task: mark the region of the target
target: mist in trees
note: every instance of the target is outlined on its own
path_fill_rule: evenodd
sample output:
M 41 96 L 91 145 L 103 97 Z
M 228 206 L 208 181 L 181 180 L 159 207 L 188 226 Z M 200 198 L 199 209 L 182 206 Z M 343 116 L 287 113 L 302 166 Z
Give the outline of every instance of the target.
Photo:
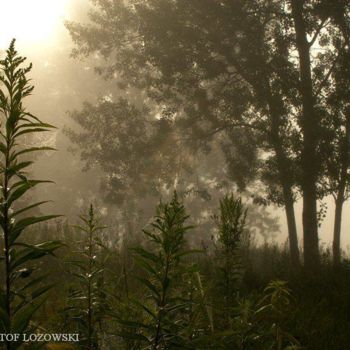
M 14 41 L 1 55 L 0 92 L 2 192 L 1 221 L 1 273 L 3 277 L 0 305 L 2 333 L 18 332 L 75 333 L 80 335 L 80 344 L 71 344 L 73 349 L 315 349 L 346 348 L 349 341 L 346 328 L 350 324 L 346 312 L 350 299 L 347 243 L 348 239 L 347 201 L 349 197 L 350 87 L 349 63 L 350 5 L 347 0 L 270 0 L 142 0 L 96 0 L 72 3 L 70 19 L 62 23 L 60 40 L 51 49 L 23 50 L 35 67 L 21 67 L 27 61 L 16 53 Z M 30 348 L 37 345 L 7 341 L 5 349 Z M 75 227 L 78 215 L 82 224 Z

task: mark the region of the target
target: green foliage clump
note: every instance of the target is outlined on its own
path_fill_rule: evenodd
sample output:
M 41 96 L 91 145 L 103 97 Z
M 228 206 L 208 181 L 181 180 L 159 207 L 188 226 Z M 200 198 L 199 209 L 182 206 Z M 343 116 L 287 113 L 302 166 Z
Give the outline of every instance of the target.
M 275 280 L 270 282 L 255 301 L 252 297 L 241 298 L 238 302 L 236 308 L 237 313 L 234 319 L 232 331 L 230 335 L 224 338 L 226 344 L 234 344 L 239 349 L 262 349 L 293 350 L 300 349 L 300 345 L 296 338 L 292 335 L 288 329 L 289 325 L 288 322 L 292 313 L 292 309 L 295 305 L 293 296 L 285 281 Z
M 4 59 L 0 61 L 0 114 L 2 118 L 0 137 L 0 149 L 1 161 L 0 165 L 1 181 L 0 225 L 2 230 L 1 240 L 4 246 L 0 257 L 4 270 L 3 275 L 3 286 L 0 292 L 0 310 L 1 316 L 0 333 L 23 333 L 27 331 L 33 331 L 36 327 L 31 321 L 35 312 L 45 302 L 45 294 L 53 285 L 47 283 L 48 279 L 46 275 L 40 275 L 37 261 L 47 255 L 53 255 L 55 250 L 62 246 L 59 241 L 47 241 L 36 244 L 26 244 L 23 238 L 24 231 L 31 225 L 57 217 L 56 215 L 42 216 L 24 215 L 45 202 L 34 203 L 26 206 L 19 206 L 19 202 L 26 193 L 35 186 L 49 181 L 29 179 L 26 170 L 33 162 L 22 158 L 34 152 L 52 149 L 47 147 L 26 147 L 22 139 L 35 133 L 49 131 L 54 127 L 43 122 L 23 108 L 23 100 L 34 90 L 27 77 L 32 68 L 31 64 L 25 68 L 20 67 L 26 60 L 17 54 L 13 40 Z M 11 343 L 6 341 L 6 349 L 18 349 L 21 345 L 21 341 Z

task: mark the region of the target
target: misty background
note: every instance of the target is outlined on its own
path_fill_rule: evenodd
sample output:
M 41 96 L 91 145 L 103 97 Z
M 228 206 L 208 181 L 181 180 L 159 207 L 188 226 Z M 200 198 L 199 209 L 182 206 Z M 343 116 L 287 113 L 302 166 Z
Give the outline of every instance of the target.
M 0 21 L 0 49 L 5 51 L 12 37 L 16 38 L 18 51 L 33 63 L 32 77 L 35 88 L 33 96 L 28 99 L 26 108 L 41 119 L 53 124 L 58 128 L 55 132 L 46 135 L 41 142 L 57 148 L 57 152 L 50 152 L 38 158 L 33 168 L 34 178 L 40 177 L 53 180 L 56 184 L 38 188 L 35 195 L 39 198 L 50 198 L 54 202 L 46 207 L 47 211 L 65 215 L 71 223 L 89 202 L 96 203 L 105 219 L 115 220 L 120 215 L 121 207 L 105 200 L 101 194 L 101 185 L 104 181 L 104 173 L 96 164 L 84 171 L 85 163 L 81 159 L 64 130 L 71 129 L 79 131 L 79 127 L 69 115 L 74 111 L 81 111 L 86 100 L 93 105 L 102 99 L 109 100 L 116 96 L 132 99 L 134 96 L 122 96 L 115 80 L 106 80 L 94 71 L 101 58 L 96 56 L 83 60 L 72 57 L 73 43 L 64 22 L 71 21 L 82 23 L 88 21 L 87 15 L 92 3 L 86 0 L 68 0 L 43 2 L 33 0 L 25 3 L 31 3 L 38 11 L 34 17 L 27 15 L 28 8 L 19 1 L 11 1 L 12 6 L 1 0 L 0 5 L 15 7 L 21 20 L 21 25 L 16 29 L 17 33 L 10 29 L 7 21 Z M 284 210 L 275 206 L 268 206 L 268 208 L 257 208 L 270 224 L 263 228 L 256 227 L 257 240 L 266 239 L 284 243 L 287 238 L 287 228 Z M 322 244 L 328 246 L 332 240 L 334 213 L 334 200 L 329 197 L 324 203 L 327 207 L 327 215 L 321 225 L 319 235 Z M 347 232 L 350 224 L 349 203 L 345 203 L 344 208 L 342 236 L 342 248 L 347 252 L 350 244 L 350 237 Z M 225 168 L 225 159 L 217 156 L 220 150 L 211 150 L 211 154 L 203 156 L 213 168 L 220 172 Z M 302 245 L 301 203 L 300 199 L 295 206 L 299 240 L 299 244 Z M 153 208 L 159 197 L 154 198 L 148 199 L 141 205 L 145 211 L 144 217 L 153 215 Z M 219 196 L 213 196 L 204 199 L 206 207 L 216 208 Z M 191 206 L 185 201 L 190 212 L 197 209 L 194 201 Z M 208 218 L 214 212 L 200 213 Z M 49 18 L 55 7 L 55 18 Z M 201 220 L 197 220 L 199 232 Z M 35 25 L 40 29 L 30 29 Z M 46 24 L 45 18 L 50 19 Z

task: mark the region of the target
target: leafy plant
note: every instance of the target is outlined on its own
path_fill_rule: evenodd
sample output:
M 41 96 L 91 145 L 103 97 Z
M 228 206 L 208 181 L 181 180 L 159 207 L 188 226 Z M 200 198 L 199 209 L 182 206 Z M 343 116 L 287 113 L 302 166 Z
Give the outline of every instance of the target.
M 30 226 L 36 223 L 46 221 L 57 217 L 57 215 L 39 216 L 24 216 L 29 211 L 46 202 L 34 203 L 21 208 L 16 204 L 32 187 L 49 181 L 27 179 L 26 169 L 34 162 L 21 158 L 31 153 L 43 150 L 52 150 L 48 147 L 26 147 L 22 137 L 32 135 L 33 133 L 49 131 L 54 127 L 42 122 L 38 118 L 26 111 L 23 105 L 23 99 L 31 94 L 33 87 L 29 83 L 27 76 L 32 67 L 20 68 L 26 59 L 17 55 L 15 48 L 15 41 L 13 40 L 7 52 L 5 59 L 0 61 L 0 81 L 2 85 L 0 91 L 0 112 L 3 118 L 0 134 L 0 151 L 2 160 L 0 164 L 1 186 L 0 225 L 2 229 L 3 253 L 1 260 L 4 267 L 4 285 L 1 289 L 0 300 L 0 333 L 22 333 L 28 330 L 34 313 L 44 301 L 45 293 L 53 286 L 49 284 L 42 284 L 46 276 L 35 276 L 28 282 L 28 277 L 34 275 L 36 269 L 35 262 L 47 255 L 53 255 L 55 250 L 63 245 L 57 241 L 48 241 L 33 245 L 24 243 L 22 236 L 23 232 Z M 21 341 L 5 343 L 6 349 L 16 349 L 21 345 Z
M 176 193 L 169 204 L 160 204 L 158 208 L 158 214 L 151 226 L 153 230 L 147 230 L 143 231 L 153 249 L 138 247 L 134 249 L 134 258 L 139 266 L 145 271 L 146 276 L 137 278 L 147 292 L 143 303 L 137 300 L 133 301 L 136 307 L 141 310 L 144 316 L 142 320 L 135 321 L 127 320 L 121 320 L 122 325 L 129 327 L 130 331 L 126 331 L 121 334 L 124 338 L 129 338 L 141 341 L 145 349 L 181 349 L 191 348 L 184 334 L 186 327 L 186 319 L 185 315 L 188 310 L 189 299 L 181 294 L 184 274 L 190 269 L 183 262 L 184 256 L 193 252 L 186 250 L 185 234 L 191 227 L 185 225 L 188 216 L 183 205 L 179 202 Z
M 78 253 L 80 255 L 75 259 L 69 261 L 70 265 L 74 268 L 72 274 L 77 278 L 78 286 L 70 290 L 69 301 L 71 305 L 67 310 L 70 314 L 78 323 L 79 330 L 81 334 L 81 343 L 82 347 L 89 350 L 98 349 L 98 331 L 106 314 L 107 307 L 106 292 L 104 285 L 105 265 L 108 258 L 108 254 L 104 254 L 105 248 L 102 241 L 97 233 L 104 229 L 104 226 L 100 226 L 92 205 L 91 205 L 87 216 L 80 216 L 83 225 L 74 226 L 84 234 L 81 244 L 81 248 Z
M 285 350 L 299 349 L 299 343 L 285 328 L 286 315 L 290 315 L 291 308 L 293 300 L 292 294 L 285 281 L 275 280 L 277 281 L 271 281 L 264 290 L 264 295 L 259 304 L 263 306 L 256 311 L 256 316 L 268 324 L 264 335 L 268 335 L 269 340 L 268 341 L 272 346 L 278 350 L 287 349 Z
M 221 273 L 219 283 L 224 299 L 224 312 L 228 322 L 233 309 L 235 301 L 235 295 L 240 285 L 240 281 L 242 274 L 242 266 L 240 252 L 241 244 L 243 240 L 245 232 L 245 223 L 247 212 L 247 210 L 242 202 L 241 198 L 236 198 L 232 195 L 226 195 L 220 202 L 220 214 L 213 217 L 217 223 L 218 235 L 216 248 L 216 252 L 218 260 L 218 265 Z
M 239 300 L 237 308 L 238 313 L 235 319 L 232 334 L 234 334 L 235 344 L 241 349 L 257 349 L 295 350 L 300 349 L 300 345 L 296 338 L 292 335 L 288 329 L 288 321 L 292 313 L 292 308 L 294 299 L 286 281 L 276 280 L 270 282 L 264 290 L 263 295 L 255 302 L 247 298 Z

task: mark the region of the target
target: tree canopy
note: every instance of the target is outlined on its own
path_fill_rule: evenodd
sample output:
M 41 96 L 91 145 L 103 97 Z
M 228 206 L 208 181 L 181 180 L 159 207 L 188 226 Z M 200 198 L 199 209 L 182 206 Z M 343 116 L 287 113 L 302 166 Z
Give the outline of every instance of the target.
M 234 148 L 248 138 L 251 149 L 243 155 L 254 160 L 246 175 L 253 169 L 254 176 L 246 178 L 258 179 L 265 184 L 269 200 L 285 206 L 288 224 L 291 254 L 294 262 L 298 263 L 299 257 L 294 208 L 295 199 L 300 194 L 303 200 L 303 220 L 305 263 L 310 267 L 318 265 L 318 220 L 317 199 L 322 196 L 318 185 L 327 176 L 321 151 L 327 132 L 332 141 L 337 137 L 328 132 L 330 128 L 329 120 L 331 104 L 328 93 L 336 84 L 336 67 L 347 44 L 349 31 L 347 19 L 349 14 L 348 4 L 343 1 L 331 2 L 318 0 L 305 2 L 300 0 L 196 1 L 175 0 L 119 1 L 94 1 L 95 8 L 90 13 L 91 24 L 67 23 L 68 28 L 76 44 L 75 55 L 88 55 L 96 53 L 105 58 L 106 65 L 98 67 L 98 71 L 106 77 L 114 77 L 123 89 L 136 88 L 146 92 L 147 98 L 152 101 L 152 108 L 163 117 L 171 117 L 185 134 L 202 146 L 219 134 L 225 134 Z M 226 151 L 228 165 L 232 159 Z M 259 158 L 259 168 L 253 167 Z M 338 152 L 333 148 L 331 158 Z

